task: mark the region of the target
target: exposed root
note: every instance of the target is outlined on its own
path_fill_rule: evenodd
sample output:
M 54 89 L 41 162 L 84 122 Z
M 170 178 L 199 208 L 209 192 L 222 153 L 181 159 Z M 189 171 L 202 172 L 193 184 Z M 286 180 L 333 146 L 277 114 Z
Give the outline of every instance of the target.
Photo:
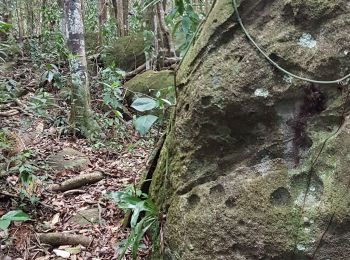
M 81 235 L 75 235 L 63 233 L 41 233 L 40 235 L 39 233 L 39 238 L 40 242 L 54 246 L 67 245 L 81 245 L 86 247 L 90 246 L 93 240 L 94 239 Z
M 2 112 L 4 111 L 0 111 L 0 116 L 7 117 L 13 116 L 20 113 L 19 112 L 17 109 L 11 109 L 7 111 Z
M 105 177 L 103 173 L 99 172 L 91 172 L 93 173 L 86 174 L 82 174 L 74 178 L 65 181 L 60 184 L 55 184 L 50 187 L 52 191 L 60 191 L 62 192 L 79 188 L 85 185 L 92 184 L 93 184 L 101 180 Z

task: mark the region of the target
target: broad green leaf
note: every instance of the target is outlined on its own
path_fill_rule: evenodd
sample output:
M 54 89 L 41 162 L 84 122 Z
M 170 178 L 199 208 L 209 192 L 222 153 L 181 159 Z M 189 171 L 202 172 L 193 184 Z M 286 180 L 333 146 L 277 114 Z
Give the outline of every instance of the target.
M 15 210 L 7 213 L 0 218 L 0 229 L 5 230 L 8 228 L 12 220 L 13 221 L 25 221 L 30 219 L 28 215 L 22 211 L 20 210 Z
M 20 221 L 25 221 L 30 219 L 28 215 L 21 210 L 15 210 L 7 213 L 0 218 L 0 220 Z
M 132 103 L 131 107 L 132 107 L 138 111 L 142 112 L 153 109 L 157 106 L 157 102 L 153 99 L 149 98 L 145 97 L 147 98 L 138 98 Z
M 54 73 L 50 71 L 48 73 L 47 80 L 50 84 L 51 83 L 53 79 L 54 75 Z
M 149 130 L 156 121 L 159 118 L 153 115 L 146 115 L 138 118 L 134 121 L 135 129 L 139 132 L 141 136 L 144 136 Z
M 0 220 L 0 229 L 5 230 L 7 230 L 11 222 L 10 220 Z

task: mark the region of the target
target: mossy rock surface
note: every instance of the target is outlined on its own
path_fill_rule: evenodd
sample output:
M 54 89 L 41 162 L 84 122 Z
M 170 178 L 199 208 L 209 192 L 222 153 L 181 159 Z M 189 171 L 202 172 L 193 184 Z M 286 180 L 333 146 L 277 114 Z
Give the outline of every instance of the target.
M 144 94 L 149 95 L 155 97 L 156 93 L 159 91 L 167 92 L 168 87 L 173 88 L 174 86 L 174 72 L 169 70 L 158 71 L 148 70 L 136 76 L 124 84 L 128 90 L 126 98 L 129 100 L 134 96 L 134 93 L 139 94 Z
M 340 90 L 338 85 L 315 85 L 290 78 L 272 67 L 251 45 L 236 22 L 231 0 L 217 0 L 182 62 L 176 76 L 177 92 L 176 118 L 170 126 L 154 172 L 149 194 L 167 216 L 164 232 L 165 250 L 163 256 L 155 255 L 153 259 L 236 259 L 240 260 L 261 259 L 350 259 L 350 207 L 349 173 L 350 119 L 346 116 L 350 113 L 345 90 Z M 248 30 L 273 59 L 291 72 L 320 80 L 331 80 L 343 77 L 350 69 L 350 7 L 345 0 L 328 0 L 263 1 L 241 0 L 240 4 L 241 16 Z M 307 11 L 308 19 L 301 19 Z
M 103 61 L 106 66 L 114 65 L 119 68 L 125 71 L 131 71 L 135 69 L 139 66 L 145 63 L 144 44 L 143 34 L 133 34 L 133 35 L 122 37 L 117 39 L 113 45 L 107 47 L 103 56 Z
M 84 154 L 74 149 L 70 148 L 64 148 L 59 152 L 50 156 L 49 157 L 47 161 L 49 166 L 56 171 L 63 171 L 67 169 L 69 170 L 80 171 L 87 169 L 89 167 L 90 161 L 88 157 Z

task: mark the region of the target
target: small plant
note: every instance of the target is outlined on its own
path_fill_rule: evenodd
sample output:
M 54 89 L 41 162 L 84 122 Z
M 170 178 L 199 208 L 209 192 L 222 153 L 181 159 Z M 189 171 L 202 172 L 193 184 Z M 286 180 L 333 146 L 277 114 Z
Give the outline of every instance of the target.
M 2 43 L 0 43 L 0 60 L 1 62 L 5 62 L 4 58 L 7 57 L 6 49 L 10 46 L 7 45 Z M 0 22 L 0 33 L 6 33 L 12 26 L 11 24 L 1 21 Z
M 53 107 L 56 106 L 55 104 L 53 95 L 40 89 L 38 92 L 36 92 L 34 96 L 30 97 L 28 104 L 28 110 L 33 113 L 46 118 L 50 119 L 49 115 L 48 110 Z
M 158 230 L 159 228 L 158 211 L 155 205 L 149 197 L 141 191 L 132 186 L 128 186 L 124 191 L 111 193 L 110 196 L 116 203 L 118 208 L 123 210 L 125 213 L 131 212 L 131 216 L 130 221 L 131 232 L 126 240 L 121 243 L 120 246 L 121 250 L 118 256 L 118 260 L 121 260 L 126 253 L 130 247 L 133 260 L 136 260 L 137 256 L 138 249 L 142 246 L 141 242 L 147 232 L 153 230 Z
M 48 64 L 47 66 L 46 64 L 46 69 L 42 75 L 41 74 L 40 86 L 50 85 L 50 84 L 57 89 L 60 89 L 62 85 L 61 73 L 59 71 L 58 67 L 54 64 Z
M 26 221 L 30 219 L 28 215 L 21 210 L 15 210 L 7 213 L 0 218 L 0 229 L 6 231 L 10 225 L 12 221 Z
M 18 173 L 20 184 L 19 194 L 21 199 L 28 198 L 33 205 L 39 200 L 33 193 L 35 186 L 35 177 L 34 172 L 39 169 L 34 164 L 32 160 L 33 152 L 29 150 L 25 150 L 20 153 L 14 156 L 9 159 L 9 165 L 13 165 L 8 171 L 8 173 Z
M 155 98 L 149 96 L 136 98 L 132 104 L 131 107 L 140 112 L 144 112 L 154 110 L 159 110 L 163 112 L 163 114 L 164 114 L 167 108 L 172 107 L 173 103 L 167 99 L 163 98 L 161 98 L 161 91 L 158 91 Z M 151 115 L 153 114 L 149 114 L 147 115 L 143 115 L 139 117 L 135 117 L 134 119 L 134 123 L 135 129 L 139 132 L 141 136 L 143 136 L 147 133 L 157 120 L 159 120 L 159 116 Z M 166 97 L 170 99 L 168 96 Z
M 123 97 L 121 87 L 120 89 L 121 83 L 121 78 L 125 76 L 125 72 L 114 68 L 115 67 L 109 67 L 101 71 L 101 83 L 103 87 L 102 92 L 102 96 L 103 104 L 111 109 L 107 114 L 104 115 L 108 118 L 108 124 L 111 126 L 120 124 L 118 123 L 123 117 L 121 111 L 123 111 L 123 105 L 122 103 L 124 98 Z M 108 117 L 112 114 L 111 118 Z

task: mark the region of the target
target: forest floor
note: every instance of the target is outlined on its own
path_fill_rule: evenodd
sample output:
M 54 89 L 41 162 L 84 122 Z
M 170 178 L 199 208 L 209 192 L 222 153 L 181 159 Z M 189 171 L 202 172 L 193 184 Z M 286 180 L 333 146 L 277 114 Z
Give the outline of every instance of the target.
M 68 109 L 55 91 L 48 88 L 44 94 L 38 95 L 40 77 L 31 61 L 23 59 L 11 63 L 7 68 L 3 66 L 0 70 L 0 78 L 11 88 L 21 87 L 26 93 L 19 98 L 14 98 L 4 103 L 4 94 L 0 93 L 2 100 L 0 107 L 0 142 L 2 132 L 11 138 L 11 149 L 0 147 L 0 208 L 0 216 L 12 210 L 23 209 L 30 217 L 29 221 L 12 223 L 7 231 L 0 230 L 0 259 L 97 259 L 116 259 L 118 251 L 117 244 L 127 237 L 129 231 L 122 227 L 124 214 L 107 195 L 111 192 L 120 191 L 129 185 L 135 185 L 145 170 L 148 158 L 159 133 L 155 130 L 143 139 L 135 132 L 131 123 L 124 123 L 116 133 L 109 135 L 108 144 L 103 140 L 89 143 L 84 139 L 74 138 L 66 133 L 66 127 L 63 122 Z M 85 246 L 67 245 L 61 246 L 44 244 L 40 239 L 39 234 L 48 232 L 72 234 L 93 238 L 92 242 Z M 56 192 L 52 190 L 53 184 L 59 184 L 80 175 L 101 172 L 104 178 L 98 182 L 69 190 Z M 144 259 L 149 252 L 147 237 L 144 242 L 144 249 L 139 250 L 139 259 Z M 50 99 L 54 104 L 46 108 L 47 100 L 46 92 L 51 94 Z M 93 94 L 92 99 L 97 101 L 100 97 Z

